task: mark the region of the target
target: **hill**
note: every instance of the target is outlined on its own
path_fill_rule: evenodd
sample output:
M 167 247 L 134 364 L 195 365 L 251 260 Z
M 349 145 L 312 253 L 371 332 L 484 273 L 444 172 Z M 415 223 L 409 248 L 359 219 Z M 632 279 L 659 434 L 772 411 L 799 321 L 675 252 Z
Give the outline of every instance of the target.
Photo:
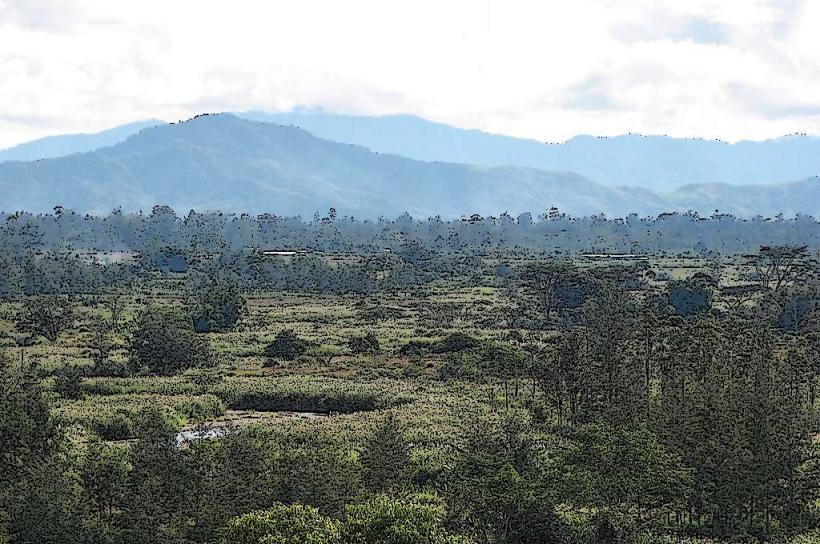
M 0 164 L 0 199 L 6 210 L 46 211 L 57 205 L 85 212 L 106 212 L 118 206 L 126 210 L 147 210 L 157 203 L 167 204 L 184 213 L 191 208 L 257 213 L 266 212 L 307 217 L 335 206 L 341 213 L 367 218 L 394 217 L 406 211 L 417 217 L 440 215 L 450 217 L 474 213 L 485 215 L 529 211 L 538 213 L 552 206 L 578 216 L 604 212 L 619 217 L 630 213 L 649 214 L 691 208 L 709 214 L 716 208 L 726 212 L 761 213 L 817 213 L 818 180 L 801 181 L 799 197 L 791 195 L 792 184 L 756 187 L 757 196 L 734 202 L 746 189 L 690 185 L 667 197 L 643 189 L 604 186 L 573 173 L 544 171 L 522 167 L 491 167 L 415 160 L 393 155 L 373 152 L 363 147 L 324 140 L 297 128 L 250 121 L 229 114 L 202 116 L 186 122 L 149 127 L 113 146 L 59 158 L 28 162 L 13 161 Z
M 17 161 L 27 161 L 59 157 L 77 153 L 91 151 L 119 143 L 143 129 L 165 123 L 156 119 L 130 123 L 99 132 L 87 134 L 71 134 L 51 136 L 34 140 L 0 151 L 0 162 L 16 160 Z
M 564 143 L 552 144 L 458 128 L 407 115 L 377 117 L 341 115 L 321 112 L 297 112 L 284 113 L 247 112 L 239 114 L 245 118 L 300 127 L 321 138 L 364 146 L 375 151 L 391 153 L 426 161 L 446 161 L 491 166 L 515 165 L 547 170 L 572 171 L 590 179 L 613 186 L 630 185 L 662 192 L 674 190 L 684 185 L 699 183 L 756 184 L 799 179 L 820 175 L 820 138 L 798 135 L 763 141 L 744 141 L 732 144 L 714 140 L 672 138 L 663 136 L 624 135 L 612 137 L 576 136 Z

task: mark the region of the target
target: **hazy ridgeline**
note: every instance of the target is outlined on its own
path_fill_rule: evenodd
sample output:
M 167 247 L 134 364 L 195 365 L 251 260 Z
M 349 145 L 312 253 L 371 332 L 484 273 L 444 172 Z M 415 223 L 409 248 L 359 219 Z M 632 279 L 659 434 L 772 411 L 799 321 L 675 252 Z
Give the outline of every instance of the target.
M 552 208 L 541 215 L 423 219 L 357 221 L 331 211 L 308 218 L 192 213 L 182 217 L 159 205 L 147 214 L 79 215 L 59 208 L 49 215 L 8 214 L 0 232 L 0 543 L 453 544 L 748 542 L 817 542 L 820 519 L 820 271 L 816 258 L 820 229 L 811 217 L 738 220 L 729 216 L 668 215 L 647 219 L 569 218 Z

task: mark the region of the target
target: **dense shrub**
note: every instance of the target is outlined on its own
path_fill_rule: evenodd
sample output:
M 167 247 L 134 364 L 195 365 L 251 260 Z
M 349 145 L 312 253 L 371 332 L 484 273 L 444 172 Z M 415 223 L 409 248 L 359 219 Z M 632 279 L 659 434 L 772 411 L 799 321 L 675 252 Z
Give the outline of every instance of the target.
M 252 512 L 232 519 L 223 533 L 222 544 L 469 544 L 469 539 L 452 534 L 444 528 L 444 509 L 426 500 L 402 500 L 380 497 L 366 503 L 348 506 L 345 517 L 339 522 L 322 515 L 317 509 L 299 504 L 288 506 L 278 504 L 267 510 Z
M 351 352 L 355 354 L 378 354 L 380 351 L 380 344 L 377 335 L 371 331 L 364 336 L 359 336 L 351 338 L 349 342 Z
M 187 309 L 197 332 L 223 332 L 233 329 L 240 318 L 246 311 L 246 301 L 241 295 L 236 283 L 223 278 L 202 274 L 195 274 L 188 281 Z
M 134 435 L 134 429 L 133 416 L 125 411 L 118 411 L 92 420 L 91 424 L 91 428 L 102 440 L 111 441 L 131 439 Z
M 305 353 L 309 347 L 309 343 L 305 340 L 300 338 L 291 330 L 284 330 L 279 333 L 273 341 L 265 347 L 264 354 L 269 359 L 279 359 L 287 361 L 291 361 L 296 359 Z M 268 360 L 268 365 L 272 362 Z
M 167 306 L 152 306 L 144 310 L 137 316 L 129 347 L 130 363 L 135 370 L 146 370 L 151 373 L 168 375 L 188 368 L 209 366 L 212 362 L 207 342 L 197 335 L 188 316 L 179 308 Z
M 712 306 L 712 294 L 710 286 L 706 278 L 696 277 L 685 280 L 677 280 L 670 282 L 667 288 L 667 299 L 677 315 L 688 317 L 710 311 Z
M 54 389 L 60 396 L 66 399 L 78 399 L 83 396 L 82 383 L 84 374 L 83 369 L 75 365 L 68 365 L 60 370 L 55 376 Z
M 251 512 L 232 519 L 223 532 L 222 544 L 257 544 L 261 543 L 280 544 L 341 544 L 338 523 L 320 514 L 316 508 L 299 504 L 289 505 L 277 504 L 266 510 Z

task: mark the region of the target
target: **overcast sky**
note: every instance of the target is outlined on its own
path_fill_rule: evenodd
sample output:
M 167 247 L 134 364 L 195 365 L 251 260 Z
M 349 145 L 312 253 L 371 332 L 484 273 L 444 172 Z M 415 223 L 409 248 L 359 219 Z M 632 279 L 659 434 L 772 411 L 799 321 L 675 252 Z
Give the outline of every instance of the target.
M 255 109 L 277 111 L 301 107 L 362 114 L 410 113 L 458 126 L 558 142 L 578 133 L 605 135 L 633 132 L 726 139 L 759 139 L 797 132 L 820 133 L 820 1 L 778 0 L 559 1 L 337 0 L 260 1 L 160 0 L 0 0 L 0 148 L 48 134 L 99 130 L 138 119 L 178 120 L 200 112 Z

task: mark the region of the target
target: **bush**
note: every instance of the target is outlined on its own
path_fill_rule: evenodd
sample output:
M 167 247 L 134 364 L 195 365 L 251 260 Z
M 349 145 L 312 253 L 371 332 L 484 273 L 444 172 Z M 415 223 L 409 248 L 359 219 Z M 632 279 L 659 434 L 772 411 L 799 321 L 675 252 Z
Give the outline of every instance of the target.
M 54 391 L 64 398 L 74 400 L 82 398 L 83 394 L 82 385 L 82 381 L 84 374 L 83 369 L 75 365 L 69 365 L 60 370 L 55 376 Z
M 369 332 L 367 335 L 360 337 L 352 337 L 349 343 L 351 352 L 355 354 L 378 354 L 380 351 L 380 344 L 377 336 L 373 332 Z
M 241 295 L 235 282 L 203 275 L 198 275 L 189 279 L 188 289 L 189 293 L 187 303 L 188 311 L 197 332 L 223 332 L 233 329 L 236 324 L 246 311 L 246 301 Z
M 432 351 L 433 345 L 431 342 L 416 340 L 412 340 L 399 349 L 399 355 L 404 356 L 422 356 Z
M 326 544 L 341 543 L 338 523 L 320 514 L 316 508 L 299 504 L 289 505 L 277 504 L 267 510 L 248 513 L 232 519 L 223 533 L 222 544 L 258 544 L 262 543 L 281 544 Z
M 712 293 L 707 281 L 700 277 L 696 277 L 683 281 L 671 281 L 668 286 L 667 297 L 669 304 L 673 307 L 676 314 L 682 316 L 687 317 L 706 313 L 710 311 L 712 307 Z
M 197 335 L 188 316 L 180 308 L 155 306 L 146 309 L 137 316 L 133 333 L 129 347 L 130 363 L 136 370 L 147 369 L 150 373 L 168 375 L 189 368 L 210 366 L 211 358 L 207 342 Z
M 464 333 L 457 332 L 449 335 L 437 341 L 433 342 L 418 340 L 412 340 L 400 348 L 399 354 L 406 356 L 419 356 L 431 353 L 441 354 L 456 353 L 466 350 L 472 349 L 480 345 L 480 341 Z
M 416 543 L 421 544 L 469 544 L 469 539 L 449 533 L 444 527 L 444 509 L 431 501 L 421 498 L 414 500 L 402 500 L 385 497 L 379 497 L 367 503 L 348 506 L 341 528 L 343 542 L 353 543 L 394 544 Z
M 452 333 L 435 344 L 434 348 L 437 353 L 448 353 L 459 352 L 464 350 L 471 349 L 479 345 L 479 341 L 476 339 L 464 333 Z
M 287 506 L 278 504 L 267 510 L 248 513 L 232 519 L 223 533 L 222 544 L 339 544 L 346 543 L 379 544 L 469 544 L 468 538 L 452 535 L 443 526 L 444 510 L 428 501 L 418 500 L 409 501 L 380 497 L 364 504 L 347 506 L 345 518 L 339 522 L 324 516 L 315 508 L 298 504 Z
M 289 361 L 293 361 L 306 352 L 309 346 L 308 342 L 299 338 L 292 330 L 284 330 L 277 335 L 274 341 L 266 346 L 264 352 L 265 356 L 270 359 L 279 359 Z
M 106 417 L 93 420 L 91 426 L 92 430 L 103 440 L 110 441 L 131 439 L 134 435 L 134 427 L 132 419 L 127 412 L 119 411 L 113 413 Z

